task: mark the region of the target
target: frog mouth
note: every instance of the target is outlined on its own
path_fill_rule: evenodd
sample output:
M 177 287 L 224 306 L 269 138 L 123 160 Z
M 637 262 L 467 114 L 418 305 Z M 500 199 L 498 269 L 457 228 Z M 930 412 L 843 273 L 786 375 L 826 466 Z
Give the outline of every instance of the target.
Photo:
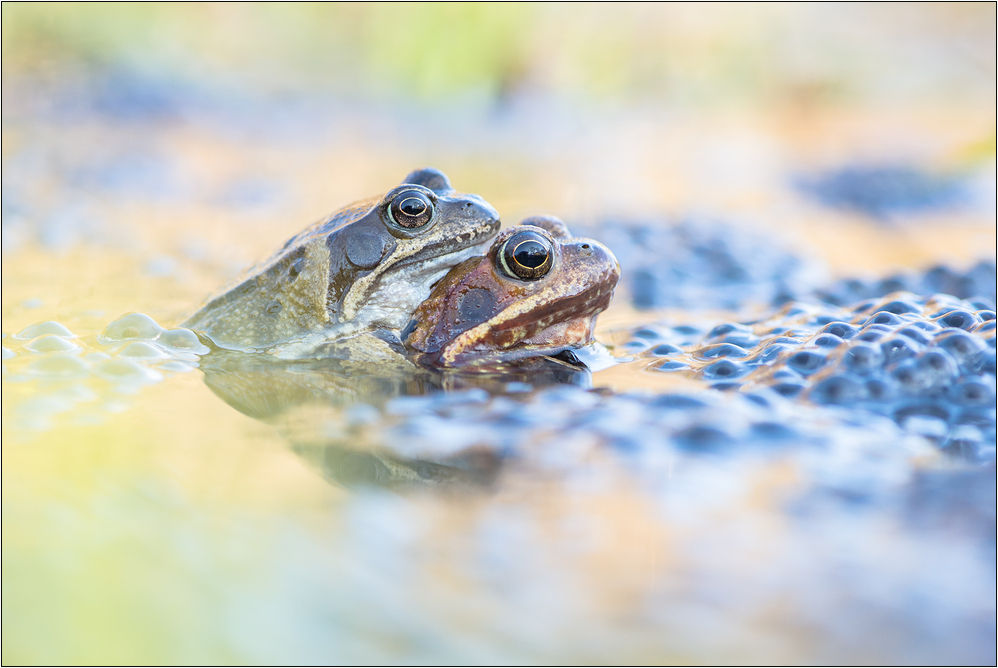
M 436 351 L 427 351 L 424 360 L 435 366 L 451 367 L 464 365 L 476 359 L 507 360 L 547 354 L 573 347 L 581 347 L 593 342 L 597 316 L 608 308 L 619 277 L 618 264 L 610 251 L 595 241 L 581 239 L 564 248 L 563 252 L 572 252 L 572 256 L 562 258 L 568 266 L 577 267 L 576 274 L 565 282 L 565 289 L 559 291 L 541 290 L 531 295 L 519 297 L 489 318 L 452 336 Z M 592 261 L 591 265 L 583 265 L 584 260 Z
M 521 299 L 489 319 L 461 332 L 435 350 L 426 350 L 420 357 L 420 363 L 440 367 L 456 367 L 480 360 L 507 361 L 559 352 L 567 348 L 586 346 L 594 341 L 594 331 L 597 318 L 610 304 L 616 281 L 607 279 L 579 293 L 548 301 L 541 294 Z
M 443 238 L 433 243 L 426 244 L 407 257 L 398 260 L 387 273 L 399 269 L 411 267 L 420 263 L 436 264 L 444 264 L 451 267 L 466 259 L 475 255 L 483 255 L 487 246 L 495 236 L 498 231 L 500 223 L 495 220 L 472 231 L 455 237 Z M 453 250 L 443 250 L 449 247 Z

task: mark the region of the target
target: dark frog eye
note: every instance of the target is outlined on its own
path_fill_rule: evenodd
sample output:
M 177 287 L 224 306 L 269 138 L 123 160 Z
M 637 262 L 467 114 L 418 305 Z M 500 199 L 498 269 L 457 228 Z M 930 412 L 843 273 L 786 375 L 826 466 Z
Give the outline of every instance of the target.
M 550 240 L 535 232 L 527 231 L 514 234 L 504 243 L 498 254 L 498 259 L 504 272 L 509 276 L 527 280 L 540 278 L 547 274 L 552 265 L 552 245 Z
M 433 204 L 429 197 L 420 191 L 404 191 L 395 196 L 389 208 L 389 214 L 392 220 L 401 227 L 410 229 L 425 226 L 433 217 Z

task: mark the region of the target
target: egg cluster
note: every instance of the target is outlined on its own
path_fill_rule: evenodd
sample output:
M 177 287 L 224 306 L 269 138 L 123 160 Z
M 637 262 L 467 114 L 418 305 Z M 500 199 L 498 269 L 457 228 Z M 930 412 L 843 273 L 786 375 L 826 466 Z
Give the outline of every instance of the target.
M 995 460 L 995 312 L 980 302 L 973 303 L 942 295 L 926 298 L 907 293 L 894 293 L 880 299 L 862 302 L 847 309 L 794 302 L 785 306 L 776 315 L 751 323 L 721 323 L 703 334 L 694 327 L 644 326 L 635 330 L 625 348 L 647 359 L 664 358 L 650 367 L 664 372 L 681 373 L 709 384 L 713 389 L 773 393 L 812 404 L 849 407 L 888 416 L 907 430 L 929 439 L 942 449 L 972 461 Z
M 621 283 L 638 309 L 679 308 L 694 310 L 737 310 L 751 304 L 781 305 L 794 299 L 842 306 L 900 291 L 922 295 L 945 294 L 973 301 L 984 298 L 993 307 L 996 300 L 996 263 L 992 260 L 982 261 L 963 272 L 941 264 L 919 272 L 904 272 L 877 279 L 848 278 L 829 283 L 819 261 L 784 247 L 779 238 L 746 230 L 732 224 L 696 219 L 670 224 L 660 220 L 607 221 L 592 229 L 572 223 L 582 235 L 597 239 L 612 249 L 622 267 Z
M 572 223 L 571 228 L 580 235 L 597 239 L 612 249 L 622 268 L 622 282 L 635 307 L 642 309 L 670 307 L 696 310 L 736 309 L 751 303 L 780 303 L 822 285 L 826 278 L 817 264 L 781 247 L 779 240 L 725 223 L 699 220 L 687 220 L 672 224 L 656 220 L 616 221 L 610 219 L 591 229 Z
M 79 424 L 100 422 L 106 414 L 119 412 L 128 407 L 127 398 L 142 387 L 163 380 L 165 374 L 185 372 L 198 367 L 199 356 L 209 352 L 194 332 L 183 328 L 165 329 L 144 313 L 131 313 L 112 322 L 97 336 L 79 337 L 58 321 L 50 321 L 34 324 L 11 336 L 4 336 L 2 349 L 4 382 L 10 384 L 13 404 L 5 407 L 16 422 L 27 428 L 44 429 L 53 426 L 61 416 Z
M 937 174 L 908 165 L 866 165 L 854 164 L 814 176 L 798 178 L 796 185 L 801 192 L 830 207 L 860 212 L 876 219 L 890 219 L 902 214 L 951 208 L 967 203 L 973 195 L 967 180 L 955 174 Z
M 297 452 L 324 472 L 325 477 L 347 486 L 488 486 L 510 469 L 584 489 L 598 489 L 620 475 L 672 504 L 689 504 L 689 512 L 696 513 L 743 486 L 756 467 L 787 466 L 797 481 L 782 503 L 800 528 L 815 518 L 838 518 L 841 511 L 863 512 L 869 521 L 900 523 L 926 535 L 939 531 L 987 549 L 994 541 L 994 453 L 985 451 L 987 426 L 978 421 L 974 439 L 957 460 L 945 456 L 910 420 L 900 423 L 879 412 L 805 401 L 762 386 L 742 393 L 709 389 L 680 393 L 612 392 L 562 384 L 535 391 L 518 383 L 501 396 L 478 389 L 395 398 L 380 407 L 358 402 L 327 418 L 321 443 L 291 442 Z M 934 441 L 952 448 L 961 435 L 959 422 L 970 414 L 958 413 L 950 440 Z M 994 405 L 990 414 L 993 445 Z M 987 410 L 974 414 L 986 421 Z
M 930 295 L 941 294 L 954 296 L 969 301 L 975 309 L 993 308 L 996 302 L 996 264 L 993 260 L 979 262 L 967 270 L 961 272 L 944 265 L 938 265 L 921 272 L 905 272 L 874 280 L 861 280 L 856 278 L 842 279 L 814 292 L 814 297 L 822 302 L 838 306 L 852 305 L 863 300 L 877 299 L 894 292 L 909 292 L 918 295 Z

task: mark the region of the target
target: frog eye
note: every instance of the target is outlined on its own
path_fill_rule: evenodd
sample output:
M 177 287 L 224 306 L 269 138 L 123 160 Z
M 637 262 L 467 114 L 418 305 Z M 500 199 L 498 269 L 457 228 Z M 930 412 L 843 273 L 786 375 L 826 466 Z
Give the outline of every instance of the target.
M 538 233 L 530 231 L 525 231 L 513 235 L 504 243 L 497 256 L 503 270 L 509 276 L 526 280 L 541 278 L 548 273 L 552 265 L 552 245 L 550 240 Z
M 432 219 L 434 209 L 432 201 L 424 193 L 412 190 L 402 192 L 395 196 L 389 207 L 389 215 L 393 222 L 401 227 L 409 229 L 423 227 Z

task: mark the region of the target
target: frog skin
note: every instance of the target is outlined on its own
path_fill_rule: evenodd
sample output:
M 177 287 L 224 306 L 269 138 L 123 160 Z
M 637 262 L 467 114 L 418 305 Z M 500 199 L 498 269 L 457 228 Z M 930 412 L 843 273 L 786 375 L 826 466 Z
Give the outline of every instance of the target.
M 478 195 L 456 193 L 444 173 L 429 168 L 414 171 L 386 195 L 349 205 L 292 238 L 272 257 L 247 271 L 229 289 L 210 299 L 182 325 L 202 333 L 220 348 L 275 354 L 284 358 L 309 357 L 322 343 L 380 328 L 396 331 L 408 322 L 413 311 L 429 294 L 432 286 L 453 267 L 471 256 L 478 255 L 499 230 L 499 214 Z
M 620 273 L 618 262 L 609 249 L 594 240 L 572 237 L 563 223 L 554 217 L 534 217 L 500 233 L 486 255 L 468 259 L 456 267 L 436 285 L 428 299 L 419 306 L 400 337 L 415 362 L 425 366 L 450 367 L 551 354 L 592 343 L 596 317 L 608 307 Z

